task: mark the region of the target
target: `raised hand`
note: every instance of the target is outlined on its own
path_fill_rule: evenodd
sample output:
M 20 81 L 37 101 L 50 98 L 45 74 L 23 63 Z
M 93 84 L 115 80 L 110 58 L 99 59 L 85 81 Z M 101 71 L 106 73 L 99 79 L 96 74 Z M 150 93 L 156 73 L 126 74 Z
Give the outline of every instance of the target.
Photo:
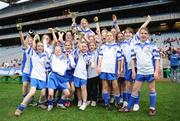
M 48 30 L 50 33 L 54 32 L 54 29 L 52 28 L 48 28 Z
M 36 41 L 40 41 L 40 36 L 37 34 L 35 34 L 34 39 Z
M 114 13 L 112 16 L 112 19 L 115 23 L 117 21 L 117 17 Z

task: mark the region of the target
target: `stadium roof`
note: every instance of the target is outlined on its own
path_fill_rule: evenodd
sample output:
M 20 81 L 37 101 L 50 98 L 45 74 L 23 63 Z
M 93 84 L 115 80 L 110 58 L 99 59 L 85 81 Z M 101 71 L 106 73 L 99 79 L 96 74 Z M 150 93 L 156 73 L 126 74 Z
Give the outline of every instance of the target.
M 0 10 L 7 7 L 12 4 L 17 4 L 29 1 L 32 1 L 30 0 L 0 0 Z

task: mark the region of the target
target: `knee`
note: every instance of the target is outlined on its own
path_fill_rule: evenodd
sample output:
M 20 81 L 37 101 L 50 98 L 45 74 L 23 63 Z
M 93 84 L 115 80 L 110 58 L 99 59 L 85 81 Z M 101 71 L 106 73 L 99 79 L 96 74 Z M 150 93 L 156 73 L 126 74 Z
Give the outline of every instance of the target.
M 131 90 L 132 89 L 132 85 L 133 84 L 130 83 L 126 84 L 126 88 L 127 90 Z
M 116 84 L 113 85 L 113 90 L 116 91 L 120 90 L 119 89 L 118 85 Z
M 69 97 L 70 95 L 70 91 L 69 90 L 65 90 L 64 93 L 66 97 Z
M 155 92 L 156 90 L 155 91 L 155 86 L 151 85 L 149 85 L 149 91 L 151 92 Z
M 44 91 L 41 91 L 41 96 L 44 97 L 46 96 L 46 91 L 42 90 Z
M 103 90 L 108 90 L 108 84 L 104 83 L 103 84 L 102 86 Z
M 152 92 L 156 92 L 156 89 L 153 87 L 149 87 L 149 91 Z
M 35 95 L 35 91 L 30 91 L 28 94 L 28 95 L 33 96 Z
M 137 87 L 133 87 L 132 94 L 134 95 L 138 95 L 139 89 Z
M 51 98 L 54 96 L 54 93 L 50 92 L 48 92 L 48 97 Z
M 82 91 L 86 90 L 86 85 L 82 85 L 81 88 L 81 90 L 84 90 Z
M 73 95 L 75 91 L 75 88 L 73 87 L 71 89 Z
M 26 89 L 28 88 L 28 83 L 23 83 L 23 88 L 27 88 Z

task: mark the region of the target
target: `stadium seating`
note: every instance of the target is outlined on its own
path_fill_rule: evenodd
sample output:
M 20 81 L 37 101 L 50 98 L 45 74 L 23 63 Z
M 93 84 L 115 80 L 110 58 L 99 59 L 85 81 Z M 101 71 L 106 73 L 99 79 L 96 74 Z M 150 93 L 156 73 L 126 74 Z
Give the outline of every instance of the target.
M 23 51 L 20 46 L 11 46 L 7 47 L 0 47 L 0 53 L 1 51 L 0 56 L 0 63 L 7 62 L 9 62 L 14 59 L 22 59 Z
M 153 34 L 152 37 L 153 41 L 157 44 L 157 46 L 161 48 L 168 47 L 170 46 L 176 48 L 180 47 L 180 33 L 178 32 L 174 32 L 176 33 L 163 33 L 159 35 Z M 171 42 L 171 45 L 170 44 Z

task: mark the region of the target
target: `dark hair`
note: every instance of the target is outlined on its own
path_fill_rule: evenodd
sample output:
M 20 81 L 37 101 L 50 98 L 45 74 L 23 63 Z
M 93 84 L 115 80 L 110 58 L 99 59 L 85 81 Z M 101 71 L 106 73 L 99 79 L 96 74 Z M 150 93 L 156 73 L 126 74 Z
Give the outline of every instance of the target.
M 118 35 L 120 34 L 124 35 L 123 34 L 120 30 L 120 32 L 117 32 L 116 36 L 116 40 L 118 40 Z
M 68 32 L 67 30 L 63 36 L 63 40 L 65 41 L 67 40 L 65 40 L 66 36 L 67 33 L 71 33 L 72 37 L 73 36 L 73 32 L 70 30 L 68 30 Z
M 172 53 L 175 54 L 176 54 L 176 50 L 173 50 Z

